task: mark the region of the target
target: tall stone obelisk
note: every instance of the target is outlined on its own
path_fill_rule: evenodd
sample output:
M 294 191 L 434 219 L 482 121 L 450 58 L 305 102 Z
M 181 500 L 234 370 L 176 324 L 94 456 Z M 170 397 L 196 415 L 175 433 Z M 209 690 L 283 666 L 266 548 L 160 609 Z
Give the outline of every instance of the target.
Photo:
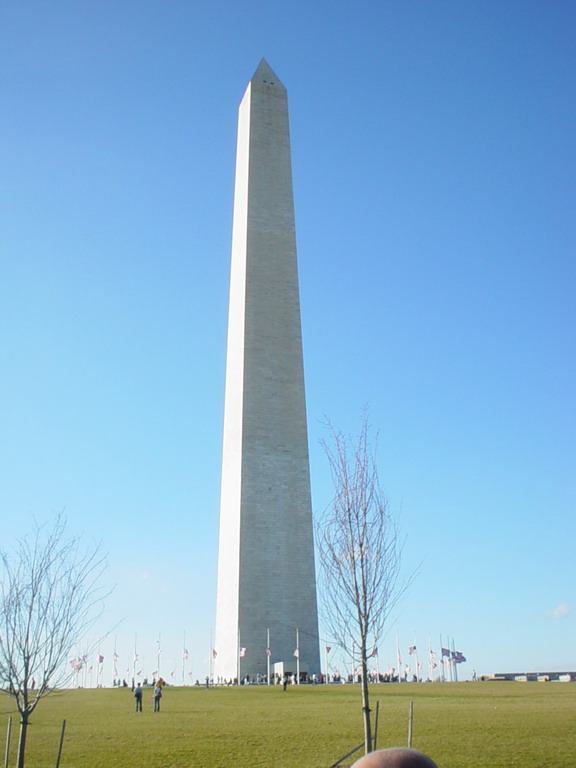
M 286 89 L 263 59 L 249 84 L 239 108 L 227 356 L 221 496 L 217 607 L 214 676 L 227 679 L 267 673 L 267 662 L 283 662 L 296 668 L 295 651 L 301 668 L 318 674 L 320 665 L 308 447 L 287 97 Z

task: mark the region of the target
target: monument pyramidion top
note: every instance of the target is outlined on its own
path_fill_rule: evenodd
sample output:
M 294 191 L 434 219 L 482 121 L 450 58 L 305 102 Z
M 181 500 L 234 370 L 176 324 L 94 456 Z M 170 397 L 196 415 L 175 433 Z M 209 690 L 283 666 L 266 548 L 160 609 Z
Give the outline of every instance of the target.
M 285 87 L 276 75 L 266 60 L 262 58 L 251 80 L 252 83 L 257 84 L 255 83 L 276 86 L 285 89 Z

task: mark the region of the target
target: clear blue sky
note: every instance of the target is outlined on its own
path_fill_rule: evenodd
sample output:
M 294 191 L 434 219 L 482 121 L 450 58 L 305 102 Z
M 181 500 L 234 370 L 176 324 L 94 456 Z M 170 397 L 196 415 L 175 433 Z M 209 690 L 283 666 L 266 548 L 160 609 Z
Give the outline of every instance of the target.
M 357 432 L 365 403 L 380 434 L 381 480 L 406 534 L 405 572 L 423 562 L 421 574 L 396 612 L 380 660 L 393 659 L 397 631 L 402 649 L 450 634 L 469 660 L 459 673 L 576 668 L 575 519 L 575 141 L 576 6 L 569 0 L 430 0 L 291 3 L 175 0 L 62 0 L 58 3 L 5 1 L 0 10 L 1 189 L 0 228 L 0 505 L 3 548 L 28 529 L 33 516 L 43 521 L 65 507 L 71 530 L 100 540 L 109 557 L 108 581 L 117 585 L 102 623 L 123 622 L 115 633 L 123 670 L 130 666 L 135 634 L 144 670 L 152 671 L 160 632 L 163 671 L 180 673 L 184 632 L 195 678 L 204 676 L 214 618 L 226 331 L 237 106 L 262 56 L 268 61 L 289 92 L 314 508 L 321 511 L 332 495 L 327 464 L 320 445 L 326 416 L 345 432 Z M 112 638 L 101 649 L 110 664 Z

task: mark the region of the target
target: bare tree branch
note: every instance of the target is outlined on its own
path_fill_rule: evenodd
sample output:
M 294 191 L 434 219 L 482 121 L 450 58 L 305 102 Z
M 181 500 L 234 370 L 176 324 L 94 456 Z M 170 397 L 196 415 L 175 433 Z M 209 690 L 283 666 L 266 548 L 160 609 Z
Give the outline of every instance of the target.
M 60 513 L 51 530 L 36 525 L 32 539 L 24 538 L 18 541 L 14 553 L 0 552 L 0 685 L 15 701 L 21 720 L 18 768 L 23 768 L 27 727 L 30 716 L 43 697 L 52 690 L 67 685 L 74 671 L 68 662 L 74 645 L 83 639 L 100 615 L 103 598 L 108 594 L 99 584 L 106 567 L 106 560 L 98 545 L 86 550 L 81 549 L 78 538 L 66 538 L 66 520 Z
M 403 546 L 396 521 L 380 488 L 374 447 L 370 444 L 368 416 L 365 412 L 357 442 L 348 440 L 330 425 L 331 441 L 323 443 L 331 471 L 335 492 L 333 500 L 316 522 L 316 538 L 319 561 L 319 585 L 321 613 L 325 625 L 341 648 L 350 653 L 353 647 L 359 653 L 362 672 L 362 693 L 366 752 L 371 751 L 372 745 L 367 674 L 369 653 L 383 633 L 388 617 L 414 578 L 401 581 L 401 558 Z

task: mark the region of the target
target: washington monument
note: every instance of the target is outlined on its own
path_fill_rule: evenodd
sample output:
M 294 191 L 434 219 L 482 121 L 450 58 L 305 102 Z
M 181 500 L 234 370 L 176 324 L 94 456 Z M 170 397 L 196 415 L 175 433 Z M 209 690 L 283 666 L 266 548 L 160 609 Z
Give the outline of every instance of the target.
M 214 677 L 228 679 L 262 676 L 279 661 L 290 669 L 319 674 L 320 664 L 307 430 L 287 98 L 286 89 L 263 59 L 247 88 L 239 109 L 232 246 L 222 468 L 216 633 L 214 648 Z

